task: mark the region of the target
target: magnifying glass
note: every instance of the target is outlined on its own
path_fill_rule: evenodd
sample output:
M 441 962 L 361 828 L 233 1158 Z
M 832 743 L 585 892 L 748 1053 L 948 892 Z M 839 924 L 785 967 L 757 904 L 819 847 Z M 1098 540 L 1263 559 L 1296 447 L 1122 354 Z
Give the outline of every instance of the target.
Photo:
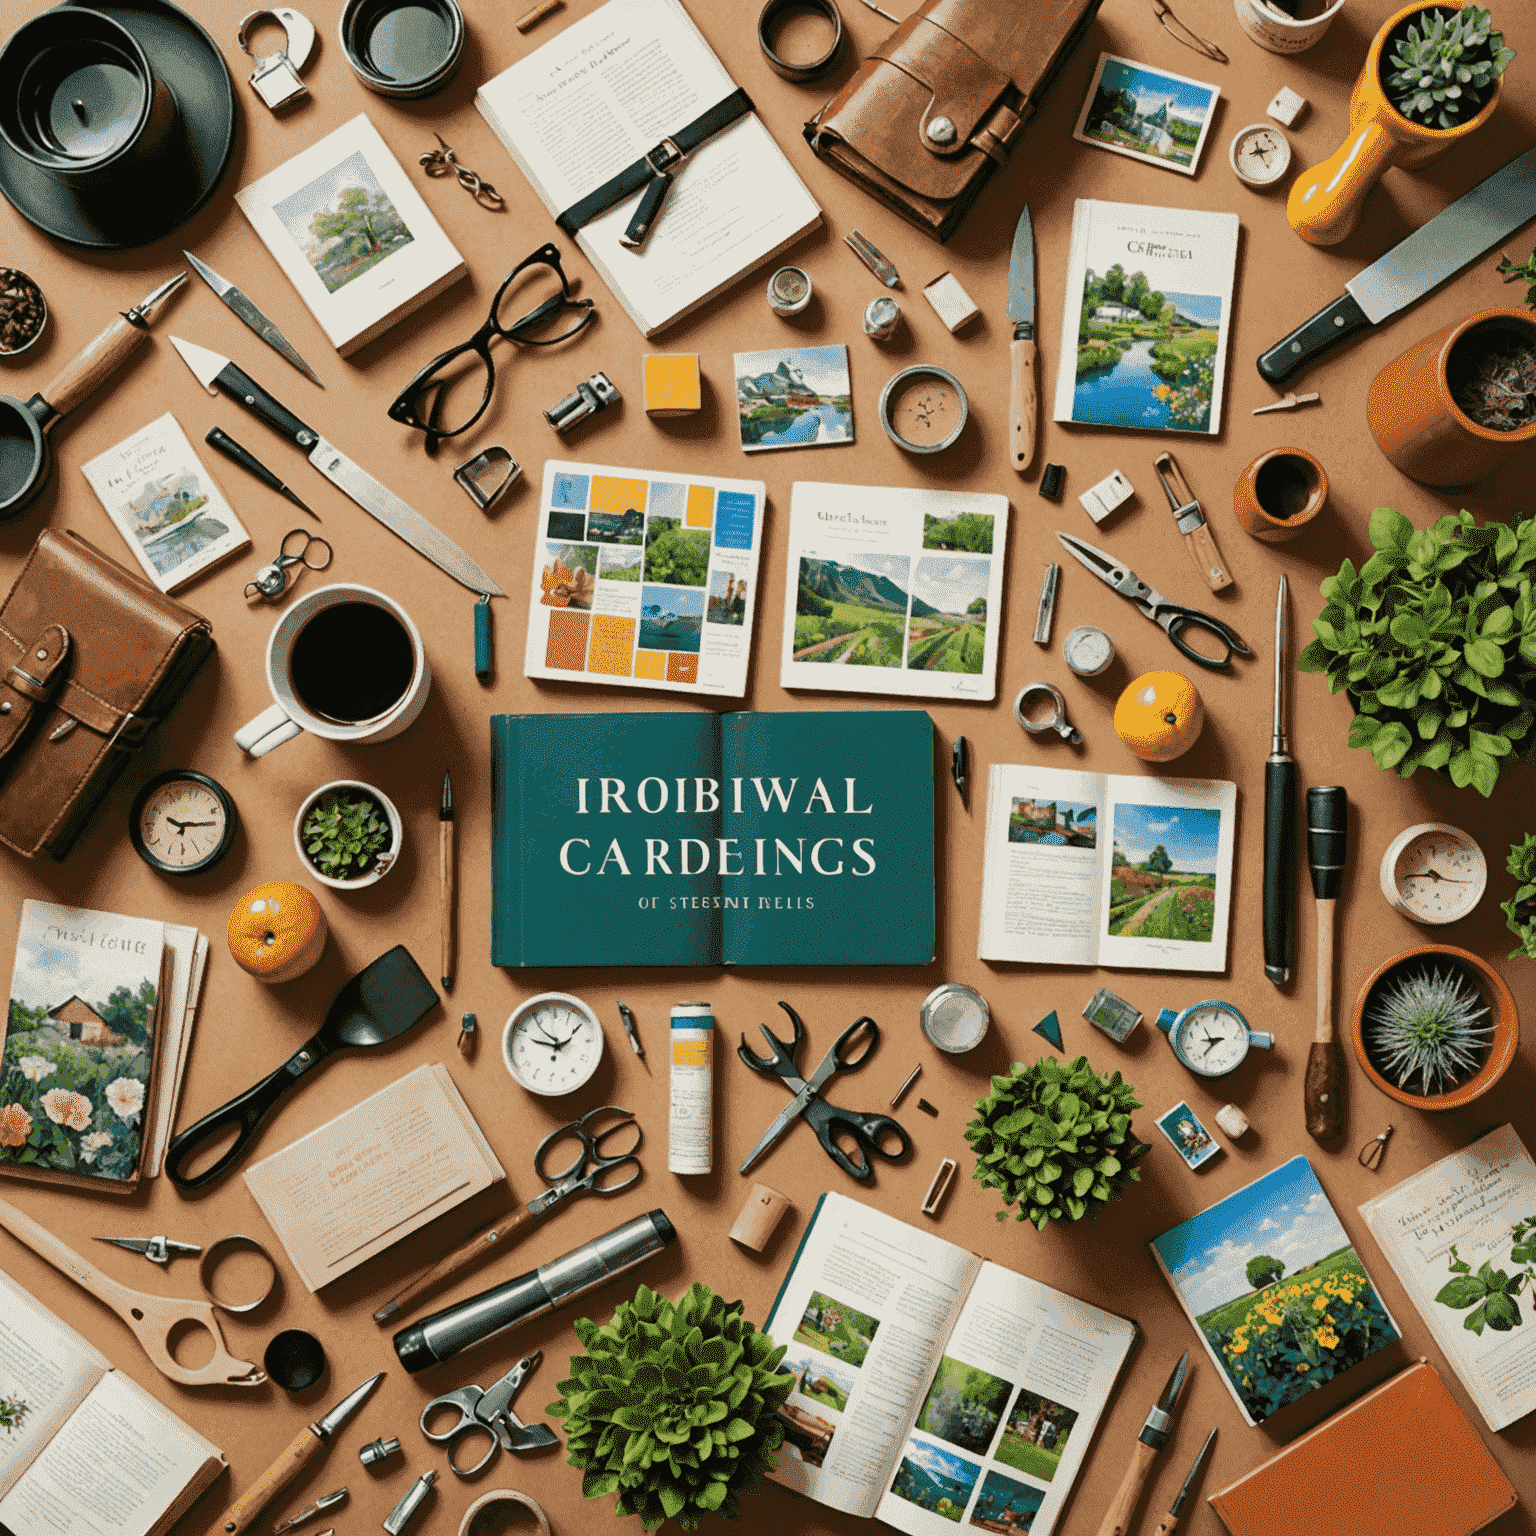
M 0 394 L 0 522 L 16 517 L 36 498 L 46 481 L 51 464 L 47 431 L 116 373 L 147 339 L 147 323 L 161 303 L 187 278 L 184 271 L 156 288 L 135 307 L 125 312 L 98 335 L 39 392 L 26 401 Z

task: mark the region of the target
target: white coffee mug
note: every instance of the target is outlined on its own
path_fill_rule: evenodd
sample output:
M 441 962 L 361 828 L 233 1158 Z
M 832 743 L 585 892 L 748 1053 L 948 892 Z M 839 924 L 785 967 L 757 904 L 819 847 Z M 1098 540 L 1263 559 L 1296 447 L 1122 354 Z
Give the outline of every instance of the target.
M 354 583 L 336 583 L 311 590 L 288 609 L 271 631 L 266 650 L 265 666 L 268 685 L 276 702 L 233 734 L 236 744 L 251 757 L 259 758 L 305 731 L 335 741 L 364 744 L 384 741 L 402 733 L 422 713 L 430 688 L 430 668 L 420 632 L 402 607 L 383 593 Z M 383 714 L 355 723 L 342 723 L 313 714 L 294 693 L 290 664 L 294 644 L 303 628 L 317 613 L 339 604 L 362 602 L 385 609 L 400 622 L 409 636 L 415 660 L 413 675 L 402 696 Z

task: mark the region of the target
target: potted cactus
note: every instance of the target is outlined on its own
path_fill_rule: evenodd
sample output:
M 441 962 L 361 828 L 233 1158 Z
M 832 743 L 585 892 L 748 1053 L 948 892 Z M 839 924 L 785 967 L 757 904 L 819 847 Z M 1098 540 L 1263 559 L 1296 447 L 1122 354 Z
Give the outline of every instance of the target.
M 1140 1181 L 1136 1164 L 1150 1149 L 1131 1132 L 1130 1111 L 1140 1107 L 1134 1088 L 1116 1073 L 1102 1077 L 1080 1056 L 1064 1065 L 1046 1056 L 1030 1067 L 1014 1062 L 1010 1075 L 991 1078 L 991 1093 L 976 1104 L 977 1115 L 964 1132 L 976 1156 L 975 1180 L 1001 1193 L 1005 1207 L 1018 1204 L 1017 1221 L 1031 1220 L 1042 1231 L 1050 1220 L 1074 1221 L 1097 1214 L 1109 1201 L 1121 1198 L 1127 1183 Z
M 632 1302 L 620 1303 L 608 1325 L 580 1318 L 574 1327 L 587 1353 L 571 1358 L 571 1376 L 558 1384 L 562 1395 L 546 1412 L 565 1421 L 569 1463 L 583 1471 L 582 1495 L 589 1500 L 616 1493 L 615 1514 L 638 1516 L 647 1532 L 674 1518 L 685 1529 L 695 1529 L 707 1511 L 739 1519 L 742 1498 L 758 1492 L 785 1434 L 778 1412 L 794 1386 L 795 1376 L 778 1368 L 785 1350 L 743 1317 L 743 1302 L 728 1302 L 698 1282 L 676 1304 L 641 1285 Z
M 1507 864 L 1508 873 L 1519 883 L 1512 899 L 1501 904 L 1509 928 L 1520 941 L 1508 958 L 1523 957 L 1536 960 L 1536 833 L 1527 833 L 1520 843 L 1511 847 Z

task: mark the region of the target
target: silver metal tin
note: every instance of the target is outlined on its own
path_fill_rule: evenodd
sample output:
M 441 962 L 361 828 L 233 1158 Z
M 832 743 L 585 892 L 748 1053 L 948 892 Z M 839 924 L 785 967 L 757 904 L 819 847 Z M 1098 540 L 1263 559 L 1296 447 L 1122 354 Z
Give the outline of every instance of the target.
M 949 1054 L 962 1054 L 975 1048 L 986 1036 L 990 1022 L 990 1009 L 984 997 L 974 989 L 962 983 L 946 983 L 934 989 L 924 1000 L 920 1009 L 920 1024 L 925 1037 L 937 1048 Z

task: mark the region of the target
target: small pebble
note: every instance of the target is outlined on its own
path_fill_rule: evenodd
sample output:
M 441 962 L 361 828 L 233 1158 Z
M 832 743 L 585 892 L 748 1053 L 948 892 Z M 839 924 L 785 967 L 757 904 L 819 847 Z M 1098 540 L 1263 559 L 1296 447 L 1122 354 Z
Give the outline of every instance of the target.
M 47 311 L 42 291 L 28 275 L 18 269 L 0 266 L 0 354 L 16 353 L 24 349 L 37 339 L 46 323 Z
M 937 1117 L 939 1112 L 936 1107 L 924 1098 L 920 1098 L 918 1101 L 918 1108 L 930 1116 Z

